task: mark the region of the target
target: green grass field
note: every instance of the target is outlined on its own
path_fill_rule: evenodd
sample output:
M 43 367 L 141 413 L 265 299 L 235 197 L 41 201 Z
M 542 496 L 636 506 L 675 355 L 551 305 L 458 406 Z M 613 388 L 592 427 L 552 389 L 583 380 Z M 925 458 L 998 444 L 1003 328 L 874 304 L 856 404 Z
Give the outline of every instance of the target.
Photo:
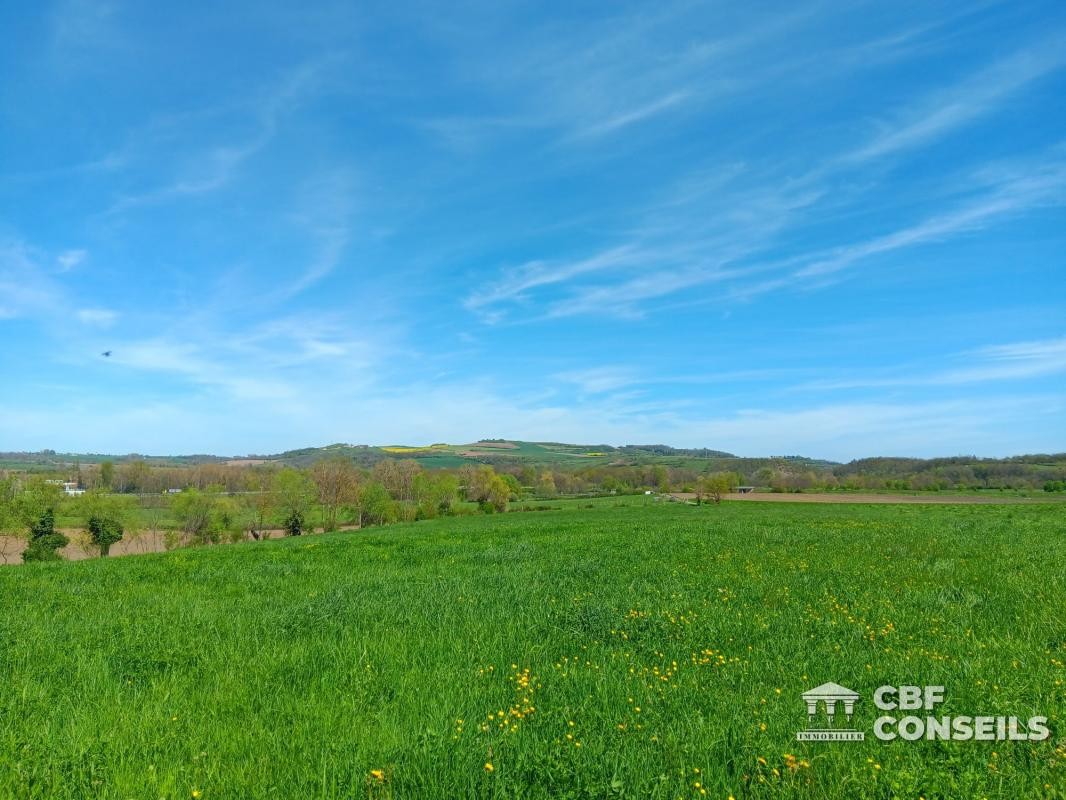
M 632 499 L 550 503 L 558 510 L 439 520 L 366 531 L 62 564 L 0 569 L 0 798 L 423 798 L 1066 797 L 1066 520 L 1061 506 L 805 506 L 747 503 L 697 507 Z M 945 714 L 1045 715 L 1052 734 L 1045 742 L 891 742 L 801 743 L 794 737 L 807 723 L 800 692 L 831 680 L 862 693 L 855 725 L 869 730 L 876 712 L 868 698 L 880 684 L 946 685 Z

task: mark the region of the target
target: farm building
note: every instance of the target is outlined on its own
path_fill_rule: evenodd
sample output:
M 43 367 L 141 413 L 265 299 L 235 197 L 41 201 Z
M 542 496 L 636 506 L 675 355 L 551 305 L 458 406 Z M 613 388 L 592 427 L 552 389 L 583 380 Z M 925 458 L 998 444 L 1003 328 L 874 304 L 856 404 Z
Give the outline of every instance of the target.
M 69 496 L 79 496 L 84 494 L 86 490 L 79 488 L 78 482 L 74 481 L 64 481 L 56 479 L 50 479 L 45 481 L 45 483 L 62 487 L 63 492 Z

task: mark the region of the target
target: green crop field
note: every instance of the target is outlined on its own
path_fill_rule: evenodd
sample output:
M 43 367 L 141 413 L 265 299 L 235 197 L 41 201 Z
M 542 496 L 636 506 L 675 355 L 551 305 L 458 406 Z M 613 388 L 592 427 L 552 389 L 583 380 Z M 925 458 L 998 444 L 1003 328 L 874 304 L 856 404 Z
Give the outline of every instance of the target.
M 388 528 L 76 563 L 36 564 L 0 570 L 0 798 L 427 798 L 1066 797 L 1066 522 L 1061 505 L 866 506 L 727 503 L 719 507 L 656 503 L 640 499 L 552 503 L 549 510 L 395 525 Z M 879 685 L 944 685 L 947 697 L 937 714 L 1047 716 L 1051 735 L 1046 741 L 880 741 L 870 734 L 877 713 L 869 698 Z M 861 693 L 854 725 L 868 732 L 863 742 L 797 742 L 808 721 L 800 693 L 831 680 Z

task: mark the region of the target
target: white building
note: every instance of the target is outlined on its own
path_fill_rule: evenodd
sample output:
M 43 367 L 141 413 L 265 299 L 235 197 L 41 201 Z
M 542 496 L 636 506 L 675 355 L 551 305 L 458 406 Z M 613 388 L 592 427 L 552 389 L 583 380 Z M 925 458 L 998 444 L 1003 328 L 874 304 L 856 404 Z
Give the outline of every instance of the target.
M 79 488 L 77 482 L 73 481 L 64 481 L 56 479 L 47 479 L 45 483 L 62 487 L 65 494 L 69 496 L 78 496 L 84 494 L 84 490 Z

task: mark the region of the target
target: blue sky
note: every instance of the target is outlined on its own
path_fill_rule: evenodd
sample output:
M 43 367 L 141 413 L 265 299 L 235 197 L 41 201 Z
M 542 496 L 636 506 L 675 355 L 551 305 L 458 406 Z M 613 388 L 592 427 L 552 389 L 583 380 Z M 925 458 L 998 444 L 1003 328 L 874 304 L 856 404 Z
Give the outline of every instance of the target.
M 0 449 L 245 454 L 333 442 L 414 444 L 490 437 L 711 447 L 747 455 L 800 454 L 842 459 L 871 455 L 1007 454 L 1066 450 L 1066 11 L 1061 2 L 727 4 L 663 3 L 137 3 L 74 1 L 0 6 L 0 439 Z

